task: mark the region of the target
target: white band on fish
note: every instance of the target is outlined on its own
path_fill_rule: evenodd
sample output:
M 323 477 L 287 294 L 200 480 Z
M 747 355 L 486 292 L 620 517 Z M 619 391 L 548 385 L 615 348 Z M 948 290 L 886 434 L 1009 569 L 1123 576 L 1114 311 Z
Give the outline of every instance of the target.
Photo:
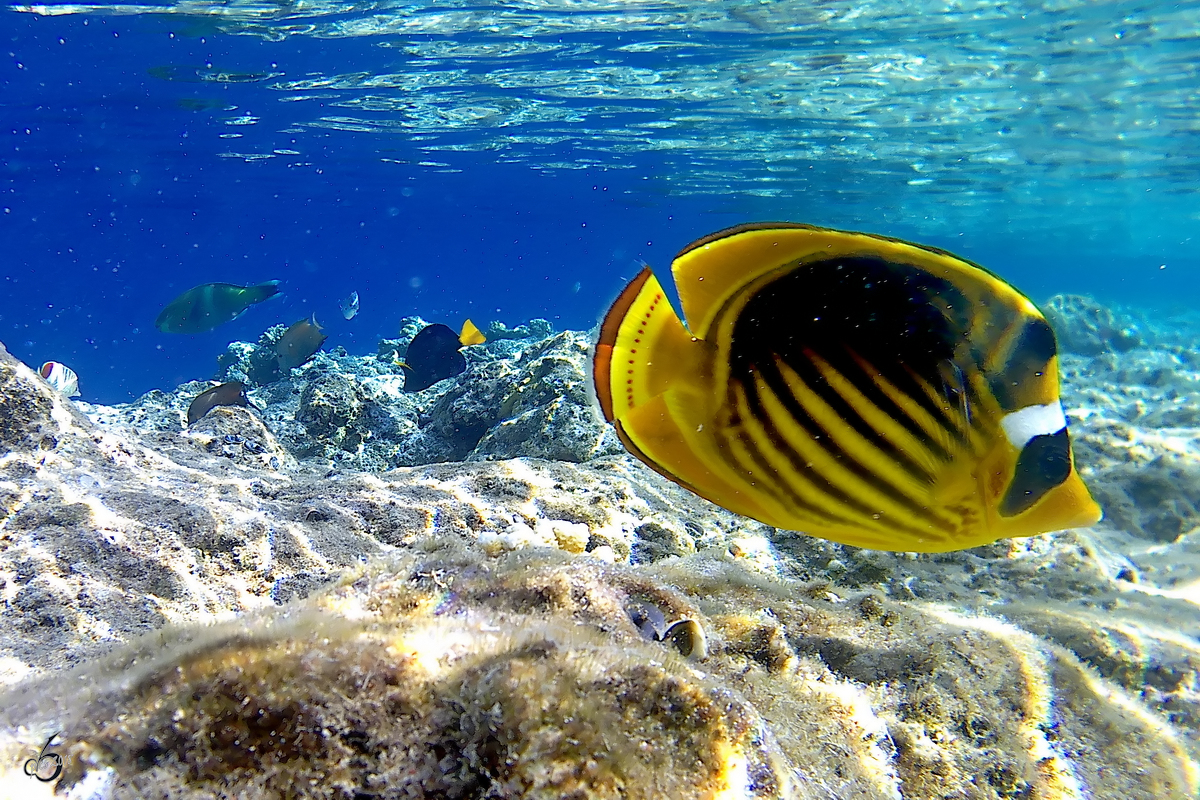
M 1019 450 L 1024 448 L 1026 444 L 1036 436 L 1054 434 L 1065 428 L 1067 423 L 1061 403 L 1056 401 L 1045 405 L 1031 405 L 1006 415 L 1001 420 L 1001 426 L 1010 442 Z

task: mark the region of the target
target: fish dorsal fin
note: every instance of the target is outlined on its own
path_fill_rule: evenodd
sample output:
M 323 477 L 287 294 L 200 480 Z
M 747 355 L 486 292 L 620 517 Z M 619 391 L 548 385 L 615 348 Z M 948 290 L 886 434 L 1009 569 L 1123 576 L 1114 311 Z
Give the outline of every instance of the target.
M 487 341 L 485 336 L 472 321 L 468 317 L 463 324 L 459 337 L 460 344 L 465 346 L 481 344 Z
M 938 274 L 961 271 L 966 262 L 948 253 L 898 240 L 862 233 L 828 229 L 797 223 L 765 222 L 735 226 L 699 239 L 682 250 L 673 261 L 672 270 L 685 318 L 692 335 L 706 339 L 715 318 L 730 299 L 752 283 L 793 268 L 799 262 L 820 260 L 842 256 L 876 256 L 887 260 L 912 264 Z

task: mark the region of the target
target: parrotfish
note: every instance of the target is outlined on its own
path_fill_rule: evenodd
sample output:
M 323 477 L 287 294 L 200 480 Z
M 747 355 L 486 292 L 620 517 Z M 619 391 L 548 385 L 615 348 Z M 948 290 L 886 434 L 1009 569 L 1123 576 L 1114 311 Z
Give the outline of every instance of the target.
M 204 332 L 237 318 L 251 306 L 279 294 L 279 280 L 244 287 L 226 283 L 212 283 L 200 285 L 188 290 L 170 302 L 160 313 L 155 323 L 156 327 L 163 332 L 191 334 Z
M 719 231 L 687 246 L 671 263 L 686 325 L 677 315 L 657 278 L 646 268 L 621 293 L 603 321 L 592 371 L 601 408 L 627 449 L 656 471 L 718 505 L 768 524 L 859 547 L 901 551 L 942 552 L 1096 523 L 1102 514 L 1076 470 L 1059 388 L 1057 344 L 1049 323 L 1030 300 L 987 269 L 942 250 L 881 236 L 788 223 L 759 223 Z
M 285 372 L 306 362 L 320 349 L 327 337 L 317 322 L 314 314 L 312 318 L 298 321 L 288 328 L 276 345 L 275 349 L 279 366 Z

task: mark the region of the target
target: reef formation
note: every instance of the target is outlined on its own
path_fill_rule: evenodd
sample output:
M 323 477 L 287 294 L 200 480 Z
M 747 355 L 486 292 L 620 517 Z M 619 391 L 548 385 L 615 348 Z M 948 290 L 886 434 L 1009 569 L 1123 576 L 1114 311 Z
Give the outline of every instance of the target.
M 114 408 L 69 401 L 0 348 L 0 682 L 0 796 L 350 798 L 1188 798 L 1200 787 L 1200 669 L 1196 481 L 1200 476 L 1200 367 L 1191 352 L 1199 332 L 1180 321 L 1144 319 L 1069 296 L 1046 304 L 1063 344 L 1064 394 L 1081 469 L 1107 514 L 1100 526 L 933 556 L 859 550 L 750 522 L 700 500 L 624 455 L 589 399 L 587 332 L 554 332 L 543 322 L 489 330 L 489 343 L 469 349 L 467 372 L 418 393 L 403 393 L 399 358 L 420 321 L 366 357 L 333 350 L 284 375 L 262 370 L 283 329 L 229 347 L 216 379 L 245 381 L 256 408 L 218 407 L 188 428 L 187 404 L 215 382 L 195 382 Z M 50 737 L 63 769 L 44 784 L 22 771 Z

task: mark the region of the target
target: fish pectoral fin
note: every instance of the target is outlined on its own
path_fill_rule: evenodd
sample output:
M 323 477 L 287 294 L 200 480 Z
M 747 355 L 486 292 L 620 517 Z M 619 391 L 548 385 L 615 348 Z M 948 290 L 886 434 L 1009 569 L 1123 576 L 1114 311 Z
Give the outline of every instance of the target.
M 972 463 L 967 459 L 956 459 L 940 466 L 933 482 L 929 487 L 929 500 L 932 505 L 939 506 L 959 505 L 966 503 L 973 505 L 981 505 L 981 483 L 978 472 L 978 464 Z
M 962 368 L 954 360 L 944 359 L 937 364 L 938 371 L 946 401 L 953 407 L 958 408 L 958 415 L 968 428 L 971 423 L 972 410 L 969 399 L 965 374 Z

